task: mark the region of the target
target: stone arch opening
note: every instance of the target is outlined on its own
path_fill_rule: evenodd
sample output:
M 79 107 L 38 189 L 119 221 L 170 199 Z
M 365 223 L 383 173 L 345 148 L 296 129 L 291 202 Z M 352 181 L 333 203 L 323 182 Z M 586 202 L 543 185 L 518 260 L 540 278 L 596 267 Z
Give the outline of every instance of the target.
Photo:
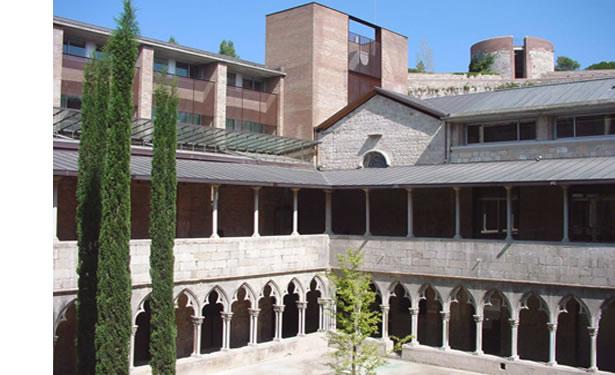
M 363 156 L 362 165 L 365 168 L 387 168 L 390 164 L 387 157 L 382 151 L 373 150 L 368 152 Z
M 209 353 L 219 351 L 222 346 L 222 331 L 223 325 L 221 313 L 223 312 L 224 306 L 221 302 L 221 297 L 217 290 L 212 290 L 209 295 L 202 310 L 203 319 L 201 336 L 201 353 Z
M 176 301 L 176 306 L 175 313 L 177 334 L 176 339 L 176 358 L 183 358 L 191 355 L 193 351 L 194 333 L 192 318 L 195 314 L 194 308 L 190 299 L 186 293 L 182 292 L 178 297 Z
M 320 290 L 318 290 L 319 286 L 316 278 L 313 278 L 310 284 L 310 288 L 306 295 L 307 303 L 305 322 L 305 329 L 306 333 L 312 333 L 318 331 L 320 318 L 320 307 L 318 301 L 319 298 L 321 298 L 322 294 Z
M 442 320 L 441 316 L 442 308 L 442 304 L 438 295 L 434 289 L 430 286 L 427 286 L 423 291 L 421 299 L 419 303 L 418 330 L 418 340 L 421 344 L 434 347 L 442 347 Z
M 76 343 L 77 327 L 76 306 L 75 301 L 71 301 L 63 310 L 58 317 L 60 321 L 57 325 L 54 334 L 53 369 L 54 375 L 72 375 L 77 374 L 77 360 Z
M 298 334 L 298 309 L 297 302 L 300 300 L 299 289 L 292 280 L 288 285 L 287 289 L 287 293 L 283 299 L 284 307 L 283 318 L 282 327 L 283 325 L 282 334 L 282 338 L 293 337 Z
M 600 320 L 597 341 L 597 365 L 600 370 L 615 372 L 615 356 L 613 356 L 613 348 L 615 348 L 615 299 L 612 299 L 604 303 Z
M 526 298 L 519 316 L 518 339 L 518 353 L 520 358 L 525 359 L 544 362 L 548 362 L 549 342 L 549 334 L 547 324 L 549 320 L 546 305 L 544 301 L 532 293 Z
M 380 317 L 382 313 L 381 304 L 382 306 L 382 298 L 380 292 L 374 283 L 370 283 L 370 287 L 371 291 L 375 293 L 374 301 L 370 305 L 370 311 L 376 313 Z M 382 324 L 378 323 L 378 329 L 370 337 L 377 338 L 382 338 Z
M 475 310 L 472 299 L 468 291 L 462 287 L 458 287 L 451 295 L 452 301 L 450 305 L 449 343 L 451 348 L 464 351 L 474 351 L 476 344 L 476 325 L 474 320 Z
M 510 323 L 511 313 L 509 303 L 500 291 L 494 290 L 487 293 L 485 297 L 485 304 L 483 310 L 483 320 L 482 335 L 483 349 L 484 353 L 503 357 L 511 355 L 511 335 L 511 327 Z
M 134 340 L 134 366 L 138 366 L 147 365 L 151 358 L 149 350 L 151 323 L 151 316 L 150 297 L 148 296 L 142 304 L 142 307 L 136 318 L 136 324 L 137 328 Z
M 393 289 L 392 293 L 389 299 L 389 314 L 388 331 L 389 335 L 394 342 L 402 339 L 411 334 L 411 317 L 409 309 L 411 306 L 411 301 L 404 287 L 398 282 Z
M 267 342 L 272 341 L 275 336 L 275 315 L 273 307 L 277 302 L 272 286 L 268 283 L 263 290 L 263 295 L 258 304 L 260 310 L 258 318 L 258 335 L 257 342 Z
M 558 316 L 556 336 L 556 361 L 560 364 L 576 367 L 589 367 L 589 355 L 590 341 L 588 328 L 589 324 L 587 309 L 574 296 L 563 300 L 560 306 L 562 310 Z
M 238 289 L 235 302 L 231 306 L 232 317 L 231 322 L 230 348 L 237 348 L 245 346 L 249 343 L 250 337 L 250 319 L 249 310 L 251 307 L 251 303 L 245 286 L 243 286 Z

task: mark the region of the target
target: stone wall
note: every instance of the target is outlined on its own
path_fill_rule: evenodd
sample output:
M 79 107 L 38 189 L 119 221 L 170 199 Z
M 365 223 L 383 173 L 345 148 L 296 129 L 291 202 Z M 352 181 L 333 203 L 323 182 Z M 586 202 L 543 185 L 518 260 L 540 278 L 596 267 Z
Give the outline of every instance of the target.
M 61 103 L 61 90 L 62 72 L 63 50 L 63 35 L 64 33 L 62 29 L 56 28 L 54 26 L 53 31 L 53 107 L 59 107 Z
M 391 166 L 423 164 L 437 164 L 443 162 L 444 154 L 444 137 L 443 124 L 440 120 L 381 96 L 375 96 L 352 112 L 333 126 L 325 131 L 321 132 L 318 138 L 322 142 L 319 148 L 318 164 L 327 169 L 353 169 L 362 165 L 363 157 L 366 152 L 374 150 L 382 152 L 388 159 Z
M 137 97 L 137 103 L 133 103 L 137 106 L 137 117 L 150 119 L 152 118 L 153 90 L 153 76 L 154 52 L 152 48 L 144 46 L 140 46 L 139 56 L 137 62 L 138 73 L 137 78 L 138 81 L 137 86 L 138 90 Z
M 489 91 L 517 82 L 521 86 L 525 80 L 512 80 L 496 74 L 490 75 L 469 75 L 466 73 L 453 74 L 455 73 L 408 73 L 408 95 L 422 99 L 426 98 L 466 94 Z

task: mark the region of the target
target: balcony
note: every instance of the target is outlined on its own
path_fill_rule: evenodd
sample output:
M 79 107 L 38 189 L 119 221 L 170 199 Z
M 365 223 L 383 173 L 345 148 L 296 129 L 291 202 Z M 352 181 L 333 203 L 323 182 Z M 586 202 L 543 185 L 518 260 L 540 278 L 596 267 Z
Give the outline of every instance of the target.
M 348 36 L 348 69 L 353 72 L 360 73 L 375 78 L 381 78 L 381 50 L 379 42 L 358 34 L 349 31 Z
M 154 85 L 158 84 L 169 85 L 173 82 L 177 90 L 178 102 L 179 122 L 196 125 L 209 126 L 213 126 L 215 91 L 215 82 L 168 74 L 155 73 L 154 76 Z
M 277 94 L 257 91 L 239 87 L 231 86 L 227 86 L 227 97 L 226 116 L 228 120 L 234 120 L 238 122 L 235 126 L 242 124 L 240 129 L 235 128 L 234 130 L 241 130 L 265 133 L 270 134 L 276 134 L 278 123 L 278 113 L 279 99 Z

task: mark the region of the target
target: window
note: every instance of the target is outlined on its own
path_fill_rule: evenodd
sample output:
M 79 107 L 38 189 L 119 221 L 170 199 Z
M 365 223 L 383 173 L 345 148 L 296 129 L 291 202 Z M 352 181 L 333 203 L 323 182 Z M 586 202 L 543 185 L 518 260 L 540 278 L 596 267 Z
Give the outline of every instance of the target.
M 607 115 L 573 116 L 557 118 L 555 122 L 555 138 L 563 138 L 578 137 L 593 136 L 610 135 L 615 134 L 615 114 L 609 114 Z
M 536 140 L 536 125 L 535 121 L 526 120 L 524 121 L 515 121 L 507 123 L 482 124 L 478 125 L 466 125 L 466 144 L 486 143 L 511 141 L 532 140 Z
M 177 62 L 176 61 L 175 71 L 175 75 L 183 77 L 190 77 L 190 65 L 185 63 Z
M 227 85 L 230 86 L 236 86 L 236 74 L 234 73 L 228 72 L 227 75 Z
M 576 191 L 572 191 L 570 197 L 570 237 L 573 241 L 596 242 L 615 242 L 615 195 L 606 189 L 596 188 L 583 188 L 579 187 Z
M 73 109 L 80 110 L 81 108 L 81 97 L 75 96 L 73 96 L 61 95 L 61 101 L 60 106 L 63 108 Z
M 250 121 L 241 121 L 241 120 L 226 118 L 226 130 L 235 131 L 240 131 L 258 133 L 265 133 L 265 126 L 262 124 Z
M 168 72 L 168 60 L 164 59 L 156 58 L 154 60 L 154 70 L 155 72 L 166 73 Z
M 264 85 L 263 81 L 258 80 L 249 78 L 243 78 L 242 84 L 243 88 L 244 88 L 256 91 L 260 91 L 260 92 L 264 91 Z
M 388 167 L 388 163 L 387 163 L 386 159 L 382 153 L 376 151 L 372 151 L 365 154 L 363 160 L 363 168 L 384 168 Z
M 507 230 L 507 204 L 505 191 L 501 188 L 480 188 L 475 190 L 475 197 L 477 204 L 474 209 L 476 217 L 474 233 L 479 238 L 504 238 Z M 513 188 L 512 195 L 512 234 L 518 234 L 518 195 Z
M 177 121 L 180 123 L 198 125 L 202 125 L 202 116 L 198 114 L 194 113 L 187 112 L 183 112 L 179 111 L 178 114 Z
M 85 45 L 85 42 L 80 42 L 72 40 L 68 40 L 64 42 L 63 49 L 63 54 L 78 56 L 83 57 L 87 57 Z

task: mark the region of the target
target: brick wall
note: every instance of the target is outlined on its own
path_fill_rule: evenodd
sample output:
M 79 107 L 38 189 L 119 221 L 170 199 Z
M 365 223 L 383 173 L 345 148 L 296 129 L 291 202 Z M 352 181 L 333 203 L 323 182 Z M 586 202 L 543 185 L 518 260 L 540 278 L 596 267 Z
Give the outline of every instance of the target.
M 385 29 L 380 29 L 381 54 L 382 58 L 381 68 L 382 72 L 381 79 L 381 87 L 387 89 L 395 91 L 403 94 L 407 94 L 407 87 L 406 83 L 408 74 L 408 39 L 403 36 Z

